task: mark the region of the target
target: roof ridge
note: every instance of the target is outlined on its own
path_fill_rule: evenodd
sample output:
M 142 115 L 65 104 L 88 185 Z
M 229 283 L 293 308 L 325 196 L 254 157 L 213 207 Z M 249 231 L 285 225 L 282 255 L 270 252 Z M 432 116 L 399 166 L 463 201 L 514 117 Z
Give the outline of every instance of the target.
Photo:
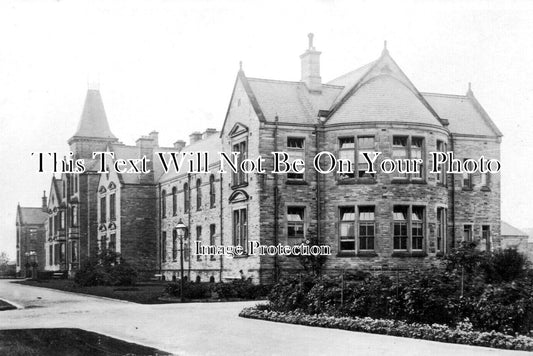
M 263 78 L 247 77 L 248 80 L 257 81 L 272 82 L 276 83 L 295 84 L 295 85 L 300 84 L 304 84 L 303 82 L 299 81 L 289 81 L 285 80 L 269 79 Z
M 428 92 L 420 92 L 420 94 L 425 95 L 439 96 L 444 97 L 463 98 L 468 98 L 468 96 L 467 95 L 453 94 L 440 93 Z

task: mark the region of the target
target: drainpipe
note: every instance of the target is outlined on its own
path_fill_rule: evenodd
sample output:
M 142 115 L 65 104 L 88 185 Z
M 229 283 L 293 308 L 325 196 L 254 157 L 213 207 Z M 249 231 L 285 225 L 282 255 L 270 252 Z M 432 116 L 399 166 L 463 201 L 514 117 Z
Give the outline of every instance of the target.
M 274 174 L 274 234 L 274 245 L 277 246 L 278 242 L 278 217 L 279 213 L 278 204 L 278 174 Z M 275 118 L 274 135 L 274 151 L 278 152 L 278 124 L 279 118 L 276 114 Z M 279 263 L 277 253 L 274 256 L 274 279 L 277 283 L 279 279 Z
M 456 247 L 455 246 L 455 232 L 456 228 L 455 209 L 455 177 L 452 173 L 451 178 L 452 176 L 452 182 L 451 186 L 452 190 L 451 201 L 451 207 L 452 227 L 452 246 Z M 450 133 L 450 139 L 451 151 L 454 152 L 454 137 L 452 133 Z
M 223 236 L 223 198 L 222 194 L 223 186 L 223 175 L 224 174 L 220 173 L 220 194 L 219 192 L 220 198 L 219 197 L 220 203 L 220 245 L 224 247 Z M 219 255 L 220 261 L 219 281 L 222 282 L 223 268 L 223 257 L 225 257 L 221 255 L 220 257 Z
M 192 242 L 191 237 L 191 188 L 191 177 L 190 173 L 187 174 L 188 188 L 187 186 L 188 192 L 187 191 L 189 204 L 188 211 L 188 227 L 187 236 L 189 240 L 188 247 L 188 280 L 190 283 L 191 279 L 190 273 L 191 271 L 191 246 Z
M 320 173 L 315 169 L 316 183 L 317 181 L 316 192 L 316 208 L 317 230 L 317 244 L 321 244 L 321 200 L 320 202 L 321 194 L 321 186 Z M 316 154 L 320 153 L 319 130 L 318 125 L 315 125 L 315 144 Z

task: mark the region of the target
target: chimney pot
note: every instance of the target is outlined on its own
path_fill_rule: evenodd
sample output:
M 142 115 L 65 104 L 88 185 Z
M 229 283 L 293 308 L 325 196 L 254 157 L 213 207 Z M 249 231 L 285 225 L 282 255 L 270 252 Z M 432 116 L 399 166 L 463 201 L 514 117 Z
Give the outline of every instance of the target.
M 212 135 L 217 133 L 217 130 L 214 128 L 207 128 L 203 134 L 202 137 L 202 139 L 205 139 L 211 136 Z
M 315 50 L 315 48 L 313 45 L 313 40 L 314 36 L 311 32 L 308 35 L 309 42 L 309 46 L 307 50 L 300 56 L 301 62 L 301 81 L 305 83 L 309 91 L 316 92 L 321 92 L 322 86 L 320 72 L 320 56 L 321 52 Z
M 182 140 L 177 140 L 173 145 L 175 149 L 178 149 L 176 150 L 180 151 L 186 146 L 186 142 Z

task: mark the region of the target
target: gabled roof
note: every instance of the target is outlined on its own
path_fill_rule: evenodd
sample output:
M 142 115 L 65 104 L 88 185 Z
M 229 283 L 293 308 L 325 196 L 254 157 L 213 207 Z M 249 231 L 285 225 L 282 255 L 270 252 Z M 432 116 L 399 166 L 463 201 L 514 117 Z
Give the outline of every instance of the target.
M 501 235 L 504 236 L 521 236 L 528 237 L 528 234 L 509 224 L 503 221 L 501 221 Z
M 24 207 L 18 206 L 17 213 L 18 217 L 17 219 L 20 224 L 29 224 L 34 225 L 43 224 L 46 220 L 48 218 L 48 214 L 42 210 L 42 207 L 36 208 L 38 207 Z
M 440 117 L 449 121 L 449 129 L 452 133 L 459 134 L 490 136 L 502 136 L 502 134 L 497 128 L 492 121 L 481 107 L 473 95 L 454 95 L 431 93 L 421 93 L 436 111 Z
M 83 110 L 76 132 L 73 136 L 74 137 L 100 138 L 116 140 L 117 139 L 110 130 L 102 99 L 99 90 L 89 89 L 87 93 Z

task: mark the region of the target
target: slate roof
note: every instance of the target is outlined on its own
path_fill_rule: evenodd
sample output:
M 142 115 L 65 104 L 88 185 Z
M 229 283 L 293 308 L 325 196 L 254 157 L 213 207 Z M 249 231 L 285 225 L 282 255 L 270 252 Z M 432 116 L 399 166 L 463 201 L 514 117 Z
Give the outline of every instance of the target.
M 41 207 L 19 207 L 19 221 L 23 224 L 30 224 L 35 225 L 42 224 L 47 220 L 48 216 L 47 212 L 43 212 Z
M 528 237 L 528 234 L 509 224 L 503 221 L 501 221 L 501 235 L 504 236 L 521 236 Z
M 219 152 L 222 152 L 222 143 L 219 136 L 219 132 L 211 135 L 206 138 L 184 147 L 180 152 L 208 152 L 209 156 L 208 164 L 210 165 L 220 162 Z M 159 183 L 171 180 L 179 176 L 186 175 L 189 170 L 188 166 L 191 156 L 187 155 L 183 161 L 181 168 L 178 174 L 172 165 L 168 172 L 161 175 Z M 165 155 L 165 159 L 168 161 L 171 157 L 169 155 Z M 212 173 L 216 173 L 213 170 Z M 153 158 L 158 160 L 158 158 Z
M 306 86 L 303 82 L 298 82 L 271 80 L 255 78 L 247 78 L 249 84 L 257 100 L 259 107 L 267 121 L 274 121 L 277 114 L 280 122 L 315 124 L 318 110 L 327 110 L 332 104 L 341 91 L 342 87 L 327 85 L 323 85 L 322 94 L 313 94 L 309 92 Z
M 321 93 L 310 92 L 304 82 L 271 80 L 246 77 L 241 70 L 238 76 L 242 81 L 260 121 L 274 121 L 277 114 L 280 122 L 292 123 L 315 124 L 319 109 L 332 112 L 326 124 L 338 122 L 372 122 L 376 121 L 409 122 L 442 125 L 436 116 L 449 121 L 449 128 L 452 133 L 483 136 L 501 136 L 501 133 L 472 94 L 466 96 L 428 93 L 419 93 L 405 76 L 407 83 L 397 82 L 384 76 L 377 75 L 379 79 L 375 80 L 374 68 L 384 61 L 393 62 L 393 67 L 397 66 L 386 50 L 379 59 L 323 84 Z M 345 98 L 354 87 L 358 89 L 349 97 Z M 399 77 L 404 76 L 398 66 Z M 360 82 L 360 88 L 356 86 Z
M 410 89 L 397 79 L 390 76 L 378 76 L 366 82 L 337 109 L 327 122 L 331 124 L 345 122 L 375 122 L 379 121 L 396 122 L 405 122 L 420 123 L 434 125 L 442 125 L 436 118 Z
M 453 95 L 430 93 L 422 93 L 423 96 L 435 110 L 440 118 L 449 120 L 449 129 L 452 133 L 461 134 L 493 136 L 501 136 L 501 132 L 497 129 L 488 116 L 480 108 L 473 97 L 468 95 Z
M 84 137 L 99 138 L 116 139 L 109 127 L 102 99 L 99 90 L 89 89 L 87 93 L 83 110 L 76 132 L 73 136 L 76 137 Z

